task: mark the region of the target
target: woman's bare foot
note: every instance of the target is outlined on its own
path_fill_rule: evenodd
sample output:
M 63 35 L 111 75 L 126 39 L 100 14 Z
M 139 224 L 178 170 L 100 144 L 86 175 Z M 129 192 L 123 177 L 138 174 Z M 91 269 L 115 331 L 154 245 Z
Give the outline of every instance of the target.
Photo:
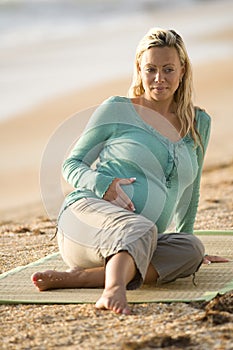
M 130 314 L 130 309 L 127 302 L 126 295 L 125 287 L 117 286 L 104 290 L 102 295 L 95 305 L 97 309 L 106 309 L 111 310 L 117 313 L 126 314 L 126 315 Z
M 105 288 L 101 296 L 94 306 L 99 309 L 106 309 L 111 310 L 119 314 L 130 314 L 130 309 L 127 302 L 126 295 L 126 287 L 128 283 L 132 280 L 136 273 L 136 269 L 134 261 L 130 254 L 126 251 L 122 251 L 110 257 L 110 259 L 107 262 L 105 270 Z
M 72 277 L 74 277 L 74 273 L 70 272 L 61 272 L 53 270 L 48 270 L 44 272 L 37 272 L 32 275 L 31 279 L 35 286 L 41 291 L 49 290 L 50 289 L 67 288 L 72 287 L 71 285 Z M 76 279 L 77 279 L 77 271 L 75 275 Z M 76 282 L 75 285 L 77 284 Z
M 85 269 L 77 268 L 65 271 L 48 270 L 44 272 L 37 272 L 32 275 L 31 279 L 35 286 L 41 291 L 52 289 L 69 288 L 87 288 L 104 287 L 104 270 L 101 266 L 100 268 L 96 268 L 84 270 Z

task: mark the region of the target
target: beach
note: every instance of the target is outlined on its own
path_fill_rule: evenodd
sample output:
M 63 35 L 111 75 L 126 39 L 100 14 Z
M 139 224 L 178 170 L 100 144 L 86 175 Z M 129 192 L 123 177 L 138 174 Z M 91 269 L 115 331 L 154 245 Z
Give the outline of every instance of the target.
M 125 17 L 120 27 L 116 29 L 113 20 L 108 27 L 98 28 L 96 34 L 105 35 L 98 52 L 98 39 L 92 37 L 94 33 L 86 32 L 76 38 L 62 38 L 49 44 L 39 42 L 33 52 L 31 46 L 9 48 L 0 52 L 0 59 L 7 72 L 16 68 L 15 52 L 22 50 L 22 57 L 38 56 L 39 51 L 48 49 L 42 58 L 53 61 L 57 54 L 63 52 L 63 61 L 55 62 L 56 72 L 51 71 L 51 81 L 48 73 L 51 69 L 46 66 L 46 81 L 39 80 L 40 70 L 36 65 L 34 80 L 38 86 L 30 89 L 30 81 L 34 63 L 28 59 L 30 74 L 25 71 L 27 62 L 18 66 L 18 76 L 10 77 L 18 81 L 10 94 L 10 78 L 7 84 L 2 84 L 0 88 L 5 94 L 0 125 L 1 170 L 0 175 L 1 190 L 0 213 L 0 273 L 32 262 L 58 250 L 56 239 L 51 240 L 55 230 L 55 221 L 47 210 L 41 190 L 43 181 L 40 177 L 41 165 L 46 149 L 56 130 L 73 115 L 97 106 L 108 97 L 114 95 L 126 95 L 131 81 L 133 58 L 136 43 L 159 17 L 159 25 L 176 26 L 187 41 L 188 49 L 191 53 L 194 74 L 195 104 L 205 109 L 212 119 L 212 128 L 210 141 L 205 161 L 201 186 L 201 195 L 195 227 L 198 230 L 233 230 L 233 164 L 232 141 L 233 129 L 232 106 L 233 80 L 232 59 L 233 25 L 228 19 L 233 10 L 233 5 L 230 1 L 216 2 L 206 1 L 174 9 L 174 15 L 169 17 L 165 8 L 144 12 L 142 18 L 147 21 L 136 22 L 134 32 L 132 23 Z M 176 349 L 180 348 L 195 349 L 232 349 L 232 305 L 232 293 L 223 297 L 221 305 L 228 305 L 221 309 L 215 308 L 222 318 L 222 322 L 214 319 L 211 305 L 206 310 L 206 305 L 177 303 L 169 304 L 136 304 L 132 306 L 132 315 L 127 317 L 97 310 L 91 305 L 0 305 L 2 323 L 0 334 L 2 349 L 91 349 L 150 349 L 149 341 L 157 348 Z M 68 53 L 75 58 L 70 63 L 70 78 L 65 78 L 69 70 L 63 72 L 57 81 L 55 75 L 62 65 L 69 65 Z M 20 80 L 23 73 L 28 86 L 24 93 L 20 89 Z M 84 46 L 88 56 L 77 55 L 75 48 Z M 169 343 L 168 336 L 175 338 L 180 337 L 176 347 Z M 92 47 L 97 66 L 84 61 L 93 56 Z M 199 27 L 193 29 L 192 20 L 199 17 Z M 140 11 L 134 13 L 131 19 L 140 18 Z M 209 24 L 213 29 L 209 30 L 204 18 L 209 18 Z M 167 347 L 161 343 L 161 339 L 168 339 Z M 78 71 L 74 73 L 75 59 L 79 67 Z M 14 98 L 18 107 L 7 108 L 10 104 L 14 105 Z M 106 55 L 112 49 L 111 58 Z M 56 87 L 64 82 L 63 88 Z M 77 131 L 77 135 L 81 133 L 81 127 Z M 17 103 L 17 96 L 21 97 Z

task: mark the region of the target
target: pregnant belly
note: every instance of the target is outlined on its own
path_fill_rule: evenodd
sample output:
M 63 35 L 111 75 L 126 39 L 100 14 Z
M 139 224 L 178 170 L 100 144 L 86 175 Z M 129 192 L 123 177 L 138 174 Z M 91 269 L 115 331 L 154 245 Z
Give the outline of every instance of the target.
M 142 215 L 149 219 L 155 223 L 156 223 L 164 209 L 166 201 L 166 188 L 162 182 L 158 180 L 152 181 L 138 178 L 133 184 L 129 185 L 123 185 L 122 188 L 134 204 L 137 213 Z

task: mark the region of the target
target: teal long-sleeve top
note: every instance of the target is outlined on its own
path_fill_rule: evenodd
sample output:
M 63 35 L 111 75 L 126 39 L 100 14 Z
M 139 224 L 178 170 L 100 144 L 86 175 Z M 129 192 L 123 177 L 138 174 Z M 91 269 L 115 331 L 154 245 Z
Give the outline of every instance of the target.
M 63 164 L 63 175 L 66 181 L 76 188 L 66 197 L 63 209 L 80 199 L 86 197 L 102 198 L 114 178 L 128 178 L 135 177 L 136 181 L 129 185 L 121 186 L 133 202 L 137 213 L 146 217 L 156 224 L 159 233 L 165 232 L 171 222 L 175 221 L 177 232 L 183 232 L 192 233 L 199 200 L 200 182 L 204 156 L 209 139 L 210 127 L 210 118 L 206 112 L 196 108 L 196 126 L 202 140 L 203 148 L 195 145 L 191 135 L 187 135 L 176 142 L 173 142 L 144 121 L 138 113 L 130 99 L 126 97 L 114 96 L 103 102 L 95 111 L 91 117 L 83 133 L 72 150 L 70 155 Z

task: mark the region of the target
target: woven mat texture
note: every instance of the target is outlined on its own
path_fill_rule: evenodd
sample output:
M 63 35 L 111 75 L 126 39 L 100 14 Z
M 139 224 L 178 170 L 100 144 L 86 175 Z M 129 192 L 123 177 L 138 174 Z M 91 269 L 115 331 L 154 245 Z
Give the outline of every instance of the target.
M 192 284 L 192 276 L 178 280 L 174 282 L 157 286 L 142 286 L 139 290 L 127 291 L 127 296 L 129 303 L 164 302 L 173 302 L 180 301 L 187 302 L 201 300 L 210 300 L 215 297 L 217 293 L 222 294 L 233 289 L 233 231 L 220 234 L 213 232 L 211 234 L 203 231 L 198 233 L 199 238 L 202 240 L 206 248 L 206 252 L 211 255 L 219 255 L 230 259 L 230 263 L 222 263 L 206 265 L 202 265 L 196 276 L 197 287 Z M 0 303 L 37 303 L 41 304 L 94 303 L 100 297 L 102 289 L 62 289 L 39 292 L 31 282 L 30 277 L 35 271 L 42 271 L 50 269 L 63 270 L 67 269 L 61 258 L 59 253 L 55 253 L 28 265 L 19 267 L 15 269 L 0 275 Z

